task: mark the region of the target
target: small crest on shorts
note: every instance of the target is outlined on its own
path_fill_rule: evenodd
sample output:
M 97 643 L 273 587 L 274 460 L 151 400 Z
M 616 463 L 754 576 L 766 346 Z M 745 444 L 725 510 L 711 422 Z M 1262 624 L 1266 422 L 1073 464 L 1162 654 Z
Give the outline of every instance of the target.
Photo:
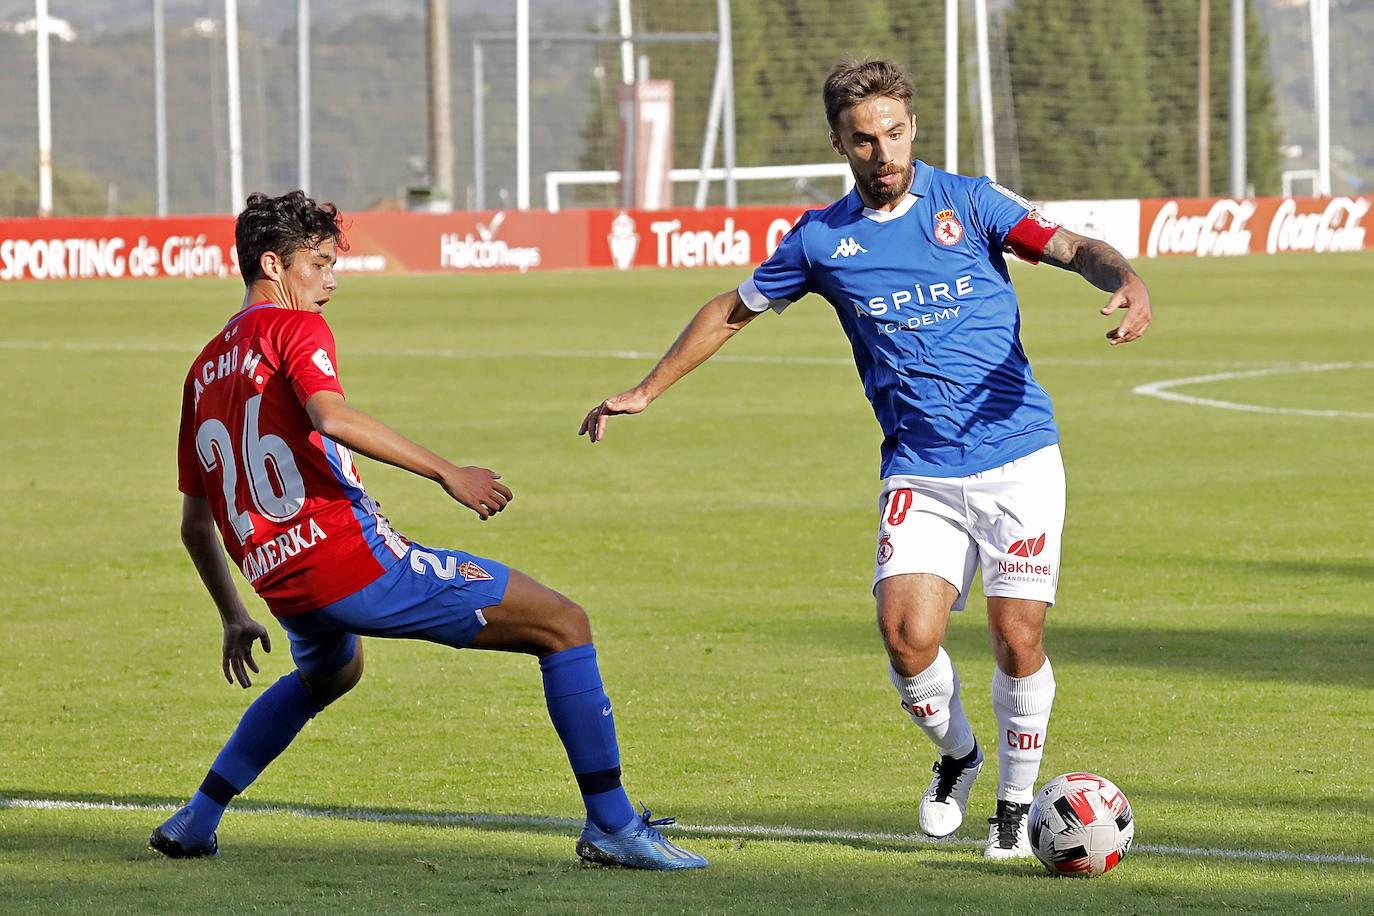
M 877 565 L 881 566 L 890 560 L 893 552 L 893 548 L 888 535 L 884 534 L 879 538 L 876 559 Z
M 491 580 L 493 577 L 482 568 L 472 561 L 467 561 L 459 566 L 458 571 L 461 576 L 467 581 Z
M 935 223 L 934 233 L 936 241 L 945 246 L 952 246 L 958 244 L 962 240 L 964 233 L 964 228 L 958 219 L 954 210 L 945 208 L 934 215 Z

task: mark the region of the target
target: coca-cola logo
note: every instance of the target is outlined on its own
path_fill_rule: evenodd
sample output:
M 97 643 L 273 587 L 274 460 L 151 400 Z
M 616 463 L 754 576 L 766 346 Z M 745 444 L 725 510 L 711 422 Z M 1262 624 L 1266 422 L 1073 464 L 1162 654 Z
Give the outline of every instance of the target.
M 1200 256 L 1240 255 L 1249 253 L 1251 236 L 1245 225 L 1257 210 L 1255 202 L 1224 199 L 1215 202 L 1204 216 L 1181 216 L 1179 201 L 1171 200 L 1165 203 L 1156 216 L 1149 232 L 1146 253 L 1149 257 L 1170 254 L 1194 254 Z
M 1361 223 L 1371 207 L 1370 200 L 1338 197 L 1330 200 L 1321 212 L 1302 214 L 1298 212 L 1298 202 L 1291 198 L 1284 200 L 1275 214 L 1268 233 L 1266 250 L 1270 253 L 1286 251 L 1328 252 L 1364 250 L 1365 245 L 1365 230 Z

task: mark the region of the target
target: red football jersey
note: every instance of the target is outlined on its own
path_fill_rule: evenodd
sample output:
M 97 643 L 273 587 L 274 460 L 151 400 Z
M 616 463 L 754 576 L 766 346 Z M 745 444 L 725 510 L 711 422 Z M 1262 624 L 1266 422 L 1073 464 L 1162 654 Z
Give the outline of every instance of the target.
M 260 303 L 238 312 L 197 357 L 186 379 L 178 444 L 179 488 L 184 494 L 206 497 L 230 557 L 277 617 L 311 610 L 352 593 L 374 581 L 408 549 L 408 542 L 394 531 L 363 488 L 348 448 L 317 433 L 303 405 L 316 391 L 342 391 L 335 369 L 335 341 L 321 315 Z

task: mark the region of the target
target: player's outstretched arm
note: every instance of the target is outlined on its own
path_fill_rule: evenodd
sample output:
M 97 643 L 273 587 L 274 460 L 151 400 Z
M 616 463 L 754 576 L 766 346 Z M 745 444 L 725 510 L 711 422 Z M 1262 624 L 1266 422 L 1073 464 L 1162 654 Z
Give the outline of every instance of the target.
M 236 680 L 244 689 L 252 685 L 248 672 L 258 673 L 259 669 L 252 656 L 253 643 L 260 639 L 264 652 L 270 652 L 270 636 L 266 628 L 251 618 L 234 585 L 208 502 L 204 497 L 184 495 L 181 528 L 182 541 L 220 614 L 223 630 L 222 669 L 227 682 L 233 684 Z
M 305 407 L 317 432 L 363 455 L 403 469 L 436 482 L 455 500 L 471 509 L 483 520 L 502 510 L 513 497 L 512 491 L 498 481 L 501 475 L 488 469 L 474 466 L 460 467 L 405 437 L 380 421 L 349 406 L 339 393 L 325 390 L 316 392 L 306 402 Z
M 595 443 L 604 437 L 607 417 L 614 415 L 639 413 L 668 388 L 711 356 L 758 314 L 746 306 L 736 289 L 717 296 L 703 306 L 646 378 L 634 388 L 606 399 L 590 411 L 581 423 L 578 435 L 588 435 L 591 442 Z
M 1099 289 L 1112 293 L 1108 303 L 1100 310 L 1103 315 L 1109 315 L 1125 307 L 1126 313 L 1118 327 L 1105 334 L 1112 346 L 1135 340 L 1144 334 L 1152 322 L 1150 298 L 1145 284 L 1119 251 L 1106 242 L 1077 234 L 1060 227 L 1046 245 L 1041 261 L 1078 273 Z

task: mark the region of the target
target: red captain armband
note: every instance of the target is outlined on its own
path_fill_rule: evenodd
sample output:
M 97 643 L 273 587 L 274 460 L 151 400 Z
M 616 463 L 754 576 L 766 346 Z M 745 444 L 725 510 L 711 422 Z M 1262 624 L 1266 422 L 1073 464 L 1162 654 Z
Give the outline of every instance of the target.
M 1033 264 L 1039 262 L 1050 239 L 1060 227 L 1035 210 L 1032 210 L 1007 233 L 1004 247 L 1020 258 Z

